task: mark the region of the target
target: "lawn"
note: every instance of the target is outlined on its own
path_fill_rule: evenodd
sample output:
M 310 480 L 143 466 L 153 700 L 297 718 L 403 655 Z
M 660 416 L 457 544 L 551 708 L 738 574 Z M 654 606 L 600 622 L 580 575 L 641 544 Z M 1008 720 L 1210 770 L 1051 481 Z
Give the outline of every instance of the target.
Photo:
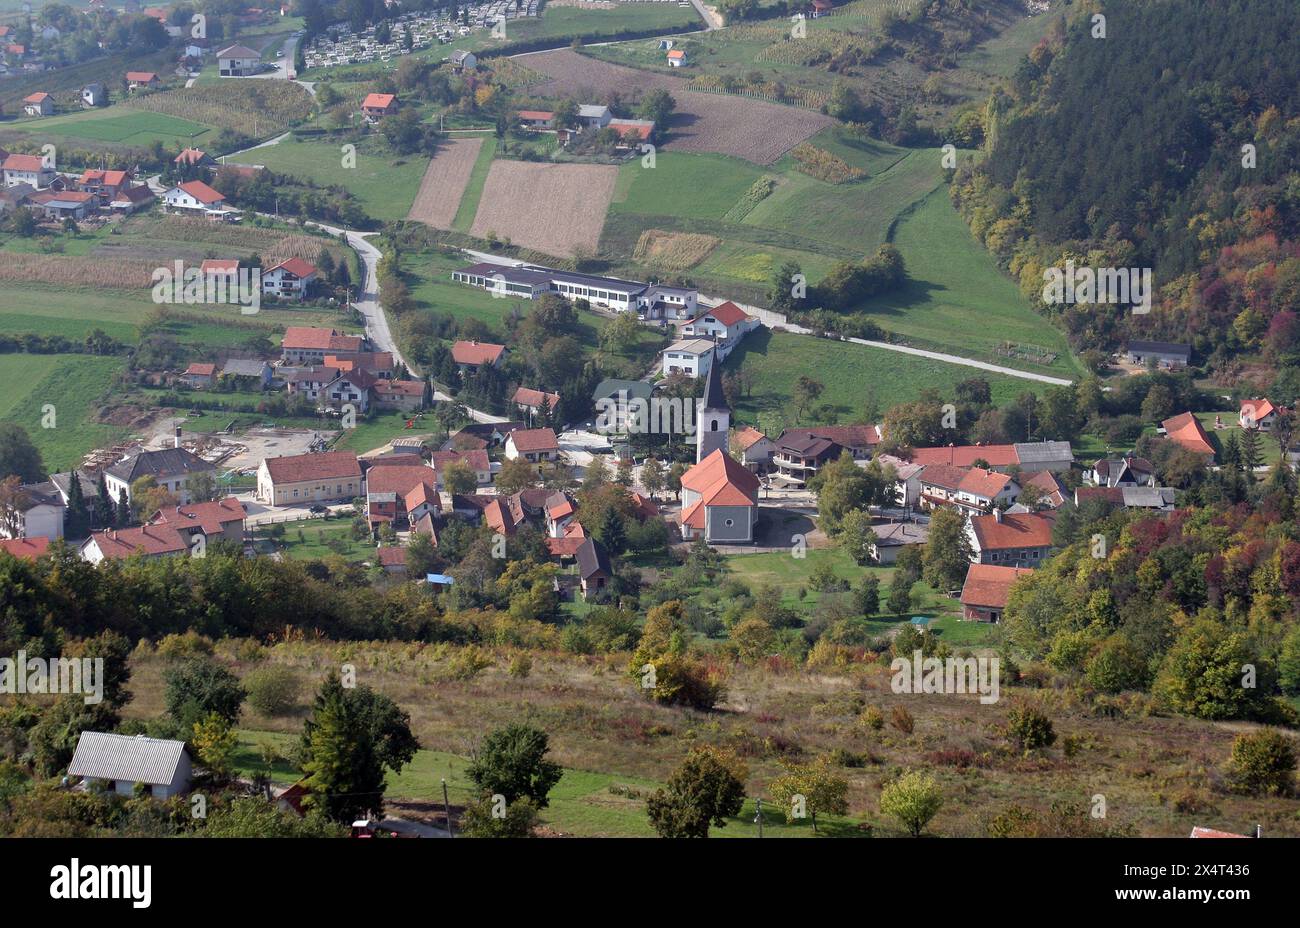
M 418 413 L 390 412 L 378 414 L 371 420 L 360 420 L 354 428 L 345 430 L 335 446 L 335 450 L 347 450 L 360 453 L 372 450 L 386 444 L 399 435 L 408 437 L 434 435 L 443 438 L 443 431 L 430 419 L 426 419 Z M 406 421 L 415 420 L 415 429 L 406 430 Z
M 123 437 L 125 429 L 92 422 L 91 418 L 98 410 L 114 376 L 123 369 L 125 362 L 121 358 L 80 355 L 0 354 L 0 381 L 6 388 L 0 399 L 0 420 L 14 422 L 23 426 L 42 455 L 47 471 L 65 470 L 80 463 L 82 457 L 91 450 Z
M 429 159 L 421 155 L 395 156 L 383 148 L 383 143 L 376 141 L 363 142 L 357 149 L 355 167 L 344 167 L 344 157 L 339 145 L 321 141 L 301 141 L 290 137 L 277 144 L 259 148 L 240 157 L 266 166 L 270 170 L 309 180 L 319 185 L 344 187 L 356 198 L 368 215 L 380 220 L 405 219 L 419 187 Z
M 947 400 L 953 400 L 955 384 L 976 377 L 989 380 L 994 403 L 1001 404 L 1043 385 L 960 365 L 926 359 L 879 348 L 762 329 L 752 332 L 724 363 L 728 370 L 745 369 L 755 376 L 752 391 L 741 399 L 736 408 L 737 419 L 772 434 L 799 423 L 791 396 L 798 378 L 804 374 L 825 385 L 816 405 L 831 404 L 841 422 L 857 422 L 877 418 L 894 405 L 916 399 L 923 389 L 934 388 Z M 812 424 L 806 412 L 802 422 Z M 867 404 L 875 408 L 869 417 Z
M 458 207 L 452 226 L 457 231 L 468 233 L 473 223 L 489 170 L 497 148 L 497 138 L 493 135 L 484 135 L 476 161 Z
M 677 153 L 667 150 L 656 154 L 653 168 L 643 167 L 640 158 L 631 159 L 621 167 L 611 206 L 611 213 L 630 213 L 648 216 L 668 216 L 719 220 L 749 189 L 764 173 L 750 162 L 724 155 L 700 153 Z
M 34 119 L 6 126 L 8 131 L 20 131 L 42 136 L 52 136 L 89 144 L 104 143 L 145 147 L 158 141 L 168 148 L 200 146 L 214 138 L 216 131 L 209 125 L 170 116 L 120 107 L 110 107 L 105 109 Z
M 317 560 L 338 554 L 350 562 L 360 562 L 372 557 L 376 546 L 369 540 L 356 541 L 352 536 L 352 516 L 331 517 L 282 523 L 285 533 L 273 544 L 281 551 L 283 556 L 295 560 Z M 255 537 L 260 540 L 272 538 L 269 527 L 263 526 L 256 530 Z M 339 552 L 334 549 L 341 545 Z

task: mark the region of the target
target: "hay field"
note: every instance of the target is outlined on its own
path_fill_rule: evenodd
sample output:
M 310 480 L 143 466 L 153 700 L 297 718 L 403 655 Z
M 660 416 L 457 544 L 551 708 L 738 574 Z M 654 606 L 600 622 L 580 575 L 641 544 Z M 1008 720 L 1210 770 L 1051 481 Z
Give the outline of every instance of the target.
M 618 167 L 604 165 L 539 163 L 496 160 L 491 166 L 471 231 L 474 236 L 486 238 L 493 234 L 519 245 L 560 256 L 573 257 L 579 249 L 594 252 L 597 248 L 606 213 L 613 195 Z
M 450 230 L 465 190 L 468 185 L 483 142 L 481 137 L 450 139 L 441 146 L 429 163 L 407 218 L 444 230 Z

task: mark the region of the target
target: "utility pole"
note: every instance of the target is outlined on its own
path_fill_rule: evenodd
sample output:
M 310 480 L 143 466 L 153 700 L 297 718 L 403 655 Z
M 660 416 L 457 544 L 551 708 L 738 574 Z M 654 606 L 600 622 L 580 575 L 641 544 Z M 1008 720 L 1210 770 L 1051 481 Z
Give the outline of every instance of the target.
M 761 839 L 763 835 L 763 824 L 762 799 L 758 798 L 756 801 L 756 806 L 757 810 L 753 821 L 757 824 L 758 832 L 758 838 Z
M 451 818 L 447 784 L 444 777 L 441 781 L 444 798 L 444 805 L 447 829 L 449 838 L 454 838 L 453 826 Z

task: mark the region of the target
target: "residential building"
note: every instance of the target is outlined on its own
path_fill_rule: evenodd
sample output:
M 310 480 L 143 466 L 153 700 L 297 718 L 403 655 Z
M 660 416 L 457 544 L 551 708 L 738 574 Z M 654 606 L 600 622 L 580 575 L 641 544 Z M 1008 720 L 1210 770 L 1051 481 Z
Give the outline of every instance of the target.
M 274 506 L 297 505 L 307 503 L 347 501 L 363 495 L 364 487 L 360 465 L 355 455 L 344 451 L 314 453 L 265 459 L 259 464 L 257 494 L 258 501 Z
M 979 564 L 992 564 L 1017 567 L 1036 567 L 1049 557 L 1052 543 L 1053 512 L 1013 514 L 995 510 L 992 514 L 973 516 L 967 520 L 966 530 L 974 553 L 973 562 Z
M 218 73 L 220 77 L 243 77 L 259 73 L 262 69 L 261 57 L 259 53 L 243 45 L 233 45 L 217 51 Z
M 92 108 L 106 105 L 108 98 L 104 87 L 102 83 L 97 81 L 89 83 L 82 88 L 81 97 L 83 107 L 88 108 Z
M 54 111 L 54 104 L 53 97 L 47 92 L 36 92 L 22 99 L 24 113 L 29 116 L 41 117 L 53 115 Z
M 734 345 L 748 333 L 759 326 L 758 320 L 741 309 L 734 302 L 726 301 L 710 309 L 705 310 L 684 325 L 681 330 L 681 335 L 699 338 L 712 338 L 721 345 L 725 344 Z
M 175 164 L 195 166 L 206 168 L 217 168 L 218 162 L 204 151 L 193 148 L 184 148 L 173 160 Z
M 519 110 L 516 115 L 521 126 L 530 129 L 554 129 L 554 112 L 537 110 Z
M 827 463 L 840 457 L 847 450 L 831 439 L 818 436 L 806 429 L 787 429 L 775 440 L 772 464 L 775 472 L 771 480 L 789 488 L 804 488 L 809 480 Z
M 294 257 L 263 271 L 261 275 L 263 294 L 281 299 L 301 301 L 306 297 L 312 285 L 319 278 L 319 271 L 310 263 L 303 259 Z
M 1175 509 L 1176 490 L 1166 487 L 1124 485 L 1117 487 L 1080 487 L 1075 490 L 1074 499 L 1076 506 L 1080 506 L 1088 502 L 1100 500 L 1114 506 L 1162 511 L 1171 511 Z
M 1032 487 L 1038 492 L 1038 500 L 1034 505 L 1038 508 L 1045 508 L 1058 509 L 1071 495 L 1069 489 L 1061 479 L 1052 471 L 1040 471 L 1022 481 L 1021 497 L 1028 488 Z
M 110 498 L 116 503 L 125 495 L 127 500 L 131 499 L 131 485 L 141 478 L 152 477 L 160 488 L 168 491 L 182 504 L 189 504 L 193 499 L 187 484 L 193 476 L 206 474 L 216 478 L 216 467 L 180 445 L 179 426 L 174 447 L 148 451 L 136 451 L 104 470 L 103 475 Z
M 706 375 L 713 361 L 715 345 L 711 339 L 683 339 L 674 342 L 664 350 L 662 357 L 662 372 L 665 376 L 678 373 L 695 378 Z
M 291 326 L 286 328 L 281 345 L 281 357 L 285 364 L 319 365 L 324 363 L 326 355 L 345 356 L 351 353 L 361 353 L 367 344 L 364 336 L 346 335 L 334 329 Z
M 211 218 L 226 220 L 232 219 L 238 215 L 239 210 L 227 209 L 224 195 L 202 181 L 195 180 L 182 183 L 167 190 L 163 195 L 164 206 L 174 212 L 202 215 Z
M 577 120 L 584 129 L 597 130 L 603 128 L 609 124 L 612 118 L 612 114 L 608 106 L 593 104 L 580 104 L 578 107 Z
M 13 539 L 0 539 L 0 551 L 17 558 L 28 560 L 35 560 L 43 555 L 48 551 L 50 539 L 46 537 L 25 538 Z
M 671 49 L 666 54 L 666 59 L 669 66 L 674 68 L 685 66 L 688 62 L 688 57 L 686 51 L 681 49 Z
M 362 112 L 365 117 L 372 121 L 394 114 L 397 110 L 397 98 L 395 94 L 377 93 L 372 92 L 365 97 L 362 103 Z
M 531 462 L 555 461 L 559 459 L 559 443 L 554 431 L 550 428 L 538 428 L 536 429 L 519 429 L 511 432 L 505 440 L 504 455 L 509 459 L 522 458 Z
M 1191 346 L 1186 344 L 1156 341 L 1131 341 L 1126 348 L 1126 355 L 1130 364 L 1143 365 L 1153 362 L 1158 366 L 1165 369 L 1188 366 L 1191 355 Z
M 425 465 L 376 463 L 366 471 L 366 495 L 369 518 L 372 525 L 387 521 L 409 524 L 407 500 L 411 501 L 417 510 L 416 521 L 421 516 L 437 512 L 440 507 L 435 482 L 437 478 L 434 469 Z
M 587 538 L 576 548 L 576 558 L 580 580 L 580 587 L 584 599 L 589 599 L 602 593 L 612 580 L 613 574 L 607 551 L 601 543 L 592 538 Z
M 132 173 L 128 170 L 108 170 L 92 169 L 83 172 L 76 182 L 76 190 L 94 195 L 100 205 L 106 205 L 112 202 L 123 189 L 131 187 Z
M 1022 577 L 1033 573 L 1033 569 L 989 564 L 972 563 L 969 567 L 962 589 L 960 600 L 963 608 L 963 618 L 967 620 L 999 623 L 1006 607 L 1010 592 L 1016 581 Z
M 56 173 L 52 166 L 47 165 L 42 156 L 23 154 L 7 154 L 2 162 L 5 187 L 13 187 L 26 184 L 35 190 L 48 188 L 56 177 Z
M 539 415 L 544 403 L 553 415 L 560 401 L 558 394 L 522 387 L 517 388 L 512 397 L 511 401 L 519 411 L 531 417 Z
M 1208 435 L 1197 417 L 1192 412 L 1185 412 L 1163 421 L 1160 428 L 1168 439 L 1201 456 L 1211 465 L 1214 461 L 1216 451 Z
M 598 432 L 608 435 L 622 435 L 627 434 L 630 421 L 637 415 L 637 409 L 647 409 L 655 386 L 647 381 L 615 379 L 601 380 L 593 392 L 592 399 L 598 414 L 595 426 Z
M 244 536 L 244 524 L 247 514 L 242 503 L 233 496 L 214 501 L 185 504 L 164 508 L 153 514 L 148 524 L 154 526 L 168 526 L 176 530 L 188 541 L 201 534 L 207 543 L 221 540 L 242 543 Z
M 377 407 L 383 409 L 406 411 L 417 411 L 424 406 L 424 383 L 416 380 L 401 380 L 377 379 L 370 391 Z
M 720 448 L 685 472 L 682 477 L 682 507 L 680 517 L 682 535 L 687 541 L 702 537 L 709 544 L 747 544 L 753 542 L 758 506 L 757 502 L 758 478 Z
M 125 77 L 128 89 L 132 91 L 143 88 L 152 88 L 156 87 L 161 83 L 158 76 L 155 72 L 137 71 L 127 71 Z
M 1004 472 L 1013 466 L 1030 473 L 1045 470 L 1057 472 L 1069 471 L 1073 463 L 1073 453 L 1069 442 L 1058 441 L 1023 443 L 914 448 L 909 456 L 912 462 L 926 466 L 941 464 L 967 468 L 977 466 Z
M 228 377 L 237 380 L 246 380 L 255 382 L 258 388 L 264 389 L 270 386 L 272 379 L 272 368 L 269 362 L 263 360 L 231 358 L 227 360 L 219 376 L 223 378 Z
M 922 523 L 904 522 L 893 522 L 884 524 L 870 526 L 877 539 L 870 545 L 868 552 L 873 561 L 882 566 L 895 564 L 899 555 L 908 546 L 925 544 L 928 539 L 928 526 Z
M 212 385 L 216 371 L 216 365 L 212 363 L 198 362 L 192 362 L 178 379 L 192 388 L 197 389 L 206 389 Z
M 477 58 L 472 52 L 465 50 L 459 50 L 452 53 L 450 59 L 453 70 L 458 73 L 467 70 L 475 70 L 477 65 Z
M 1239 425 L 1245 429 L 1257 429 L 1263 432 L 1270 432 L 1276 423 L 1281 410 L 1267 399 L 1248 399 L 1241 402 L 1239 413 Z
M 471 449 L 469 450 L 450 450 L 433 452 L 431 456 L 431 465 L 435 471 L 435 487 L 440 490 L 445 488 L 444 473 L 447 466 L 454 463 L 464 465 L 474 473 L 478 486 L 488 486 L 492 481 L 491 463 L 486 450 Z
M 55 539 L 64 537 L 65 503 L 56 485 L 51 480 L 38 483 L 24 485 L 19 488 L 21 495 L 15 506 L 16 531 L 11 532 L 5 525 L 0 524 L 0 538 L 34 539 L 38 538 Z
M 155 200 L 155 195 L 148 185 L 143 183 L 138 185 L 123 187 L 117 192 L 108 204 L 108 208 L 115 214 L 128 215 L 148 207 Z
M 944 465 L 926 466 L 920 477 L 922 487 L 921 508 L 926 509 L 948 506 L 956 508 L 967 515 L 983 515 L 1000 507 L 1004 508 L 1014 502 L 1021 492 L 1020 484 L 1009 475 L 982 468 L 963 468 Z
M 1149 460 L 1131 455 L 1126 455 L 1119 458 L 1105 458 L 1097 460 L 1090 469 L 1085 470 L 1084 479 L 1098 487 L 1155 486 L 1154 467 Z
M 86 782 L 99 783 L 121 796 L 133 796 L 137 784 L 143 784 L 153 798 L 163 800 L 189 792 L 192 775 L 192 761 L 183 741 L 89 731 L 82 731 L 67 770 L 68 777 L 81 777 Z
M 882 466 L 893 470 L 894 474 L 895 505 L 907 509 L 919 508 L 921 500 L 923 474 L 925 469 L 924 465 L 904 460 L 892 455 L 880 455 L 877 459 Z
M 482 365 L 497 366 L 505 355 L 507 349 L 502 345 L 472 341 L 455 341 L 452 348 L 452 359 L 459 365 L 462 373 Z
M 766 473 L 771 463 L 775 450 L 775 443 L 762 432 L 750 425 L 733 432 L 731 441 L 732 447 L 739 455 L 741 463 L 754 473 Z

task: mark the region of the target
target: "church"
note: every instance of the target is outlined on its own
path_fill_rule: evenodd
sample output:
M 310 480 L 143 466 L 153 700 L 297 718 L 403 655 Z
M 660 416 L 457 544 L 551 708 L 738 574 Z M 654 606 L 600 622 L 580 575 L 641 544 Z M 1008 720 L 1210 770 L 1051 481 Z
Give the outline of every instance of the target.
M 703 397 L 697 401 L 696 430 L 696 464 L 682 475 L 682 507 L 680 521 L 683 538 L 690 540 L 702 538 L 709 544 L 753 544 L 757 509 L 759 479 L 728 453 L 728 439 L 731 413 L 721 386 L 721 363 L 711 365 L 707 374 Z

